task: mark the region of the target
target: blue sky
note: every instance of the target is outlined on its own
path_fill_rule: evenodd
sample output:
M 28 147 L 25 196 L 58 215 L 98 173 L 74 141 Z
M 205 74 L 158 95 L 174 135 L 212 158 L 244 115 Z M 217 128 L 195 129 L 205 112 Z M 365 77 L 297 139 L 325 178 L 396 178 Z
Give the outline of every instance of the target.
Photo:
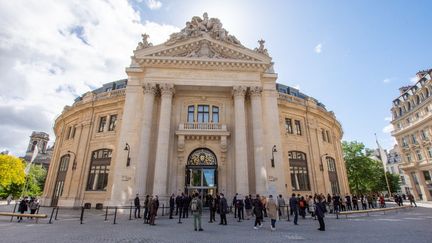
M 369 147 L 376 147 L 374 132 L 386 148 L 392 147 L 393 140 L 388 132 L 383 132 L 384 127 L 389 125 L 390 110 L 392 102 L 399 94 L 398 87 L 411 83 L 417 71 L 432 67 L 430 59 L 432 53 L 431 38 L 432 37 L 430 12 L 432 5 L 431 1 L 260 1 L 213 1 L 162 1 L 162 7 L 156 11 L 150 10 L 138 2 L 134 2 L 143 19 L 180 26 L 193 15 L 199 15 L 206 10 L 211 17 L 219 17 L 225 28 L 250 48 L 256 47 L 256 39 L 262 38 L 266 40 L 266 45 L 275 63 L 275 69 L 279 76 L 278 82 L 293 86 L 299 86 L 301 91 L 318 99 L 335 112 L 344 129 L 344 140 L 357 140 L 363 142 Z
M 278 82 L 295 87 L 325 104 L 328 110 L 334 111 L 344 130 L 344 140 L 355 140 L 363 142 L 369 147 L 376 147 L 374 132 L 386 149 L 394 144 L 388 128 L 392 100 L 398 97 L 400 86 L 411 84 L 417 71 L 432 68 L 430 60 L 432 34 L 430 12 L 432 8 L 432 1 L 233 1 L 217 1 L 113 0 L 91 0 L 79 2 L 47 0 L 42 2 L 35 0 L 0 1 L 0 84 L 3 88 L 0 94 L 0 150 L 6 149 L 17 155 L 23 155 L 32 130 L 47 131 L 53 139 L 52 126 L 65 105 L 71 105 L 75 97 L 108 82 L 126 77 L 124 68 L 130 64 L 130 56 L 141 38 L 141 33 L 149 33 L 151 42 L 158 44 L 166 40 L 171 33 L 179 31 L 192 16 L 202 16 L 203 12 L 220 19 L 226 29 L 246 46 L 252 49 L 258 46 L 257 39 L 264 38 L 266 46 L 275 63 L 275 70 L 279 76 Z

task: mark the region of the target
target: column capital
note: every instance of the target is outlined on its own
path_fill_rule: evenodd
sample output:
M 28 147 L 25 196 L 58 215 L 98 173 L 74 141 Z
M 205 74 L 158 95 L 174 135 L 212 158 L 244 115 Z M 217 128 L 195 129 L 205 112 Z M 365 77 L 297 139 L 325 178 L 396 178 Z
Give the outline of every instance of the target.
M 261 96 L 262 91 L 263 91 L 262 87 L 258 86 L 253 86 L 248 89 L 250 89 L 249 92 L 251 97 L 257 97 Z
M 175 92 L 174 86 L 173 84 L 163 83 L 158 85 L 160 86 L 159 87 L 161 91 L 161 95 L 164 96 L 172 96 Z
M 233 88 L 232 93 L 234 97 L 240 97 L 238 96 L 244 97 L 246 93 L 247 89 L 247 87 L 245 86 L 233 86 Z
M 143 88 L 143 93 L 146 94 L 151 94 L 156 95 L 157 92 L 156 85 L 152 83 L 146 83 L 142 86 Z

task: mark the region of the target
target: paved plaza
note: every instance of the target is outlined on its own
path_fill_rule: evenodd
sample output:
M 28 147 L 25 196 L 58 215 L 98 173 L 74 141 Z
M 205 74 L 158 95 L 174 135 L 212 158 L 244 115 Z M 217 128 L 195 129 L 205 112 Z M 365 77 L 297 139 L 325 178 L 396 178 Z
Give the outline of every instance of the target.
M 213 223 L 208 223 L 208 212 L 204 212 L 203 221 L 204 232 L 193 232 L 193 218 L 182 219 L 182 224 L 177 224 L 177 219 L 169 220 L 167 216 L 160 216 L 156 221 L 157 226 L 150 226 L 139 220 L 129 220 L 129 213 L 119 214 L 117 218 L 117 224 L 113 225 L 113 215 L 109 215 L 108 220 L 104 221 L 104 212 L 99 210 L 86 210 L 82 226 L 79 220 L 80 210 L 59 210 L 58 220 L 53 220 L 53 224 L 47 224 L 49 218 L 40 220 L 36 225 L 35 220 L 25 219 L 21 224 L 14 220 L 11 224 L 9 217 L 0 217 L 0 228 L 1 242 L 243 242 L 247 241 L 260 242 L 354 242 L 431 242 L 432 236 L 432 208 L 417 207 L 419 208 L 401 210 L 397 212 L 375 213 L 369 216 L 364 215 L 344 217 L 336 219 L 334 215 L 325 216 L 327 231 L 323 232 L 318 231 L 318 222 L 312 219 L 299 219 L 299 225 L 295 226 L 292 221 L 287 223 L 286 219 L 277 222 L 277 231 L 273 232 L 270 229 L 270 220 L 265 218 L 264 227 L 257 230 L 253 229 L 254 220 L 246 220 L 238 223 L 232 214 L 228 215 L 228 225 L 224 226 Z M 42 208 L 41 213 L 49 213 L 50 208 Z M 0 206 L 1 211 L 9 210 L 8 206 Z

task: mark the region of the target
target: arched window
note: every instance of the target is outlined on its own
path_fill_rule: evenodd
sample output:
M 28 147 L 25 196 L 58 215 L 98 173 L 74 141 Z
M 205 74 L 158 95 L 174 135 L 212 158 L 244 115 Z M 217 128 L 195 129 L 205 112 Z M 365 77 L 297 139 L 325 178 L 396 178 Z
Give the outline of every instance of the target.
M 429 92 L 428 88 L 425 88 L 425 96 L 426 98 L 429 97 Z
M 109 169 L 112 155 L 112 150 L 108 149 L 101 149 L 92 152 L 91 162 L 90 169 L 87 184 L 87 191 L 106 191 L 107 186 L 108 182 Z
M 69 155 L 65 155 L 60 158 L 60 160 L 56 181 L 54 187 L 53 195 L 51 203 L 51 206 L 57 206 L 58 201 L 61 196 L 62 196 L 64 185 L 65 179 L 66 177 L 69 164 L 70 157 Z
M 296 151 L 290 151 L 288 153 L 290 169 L 291 179 L 292 190 L 295 191 L 309 191 L 310 189 L 309 177 L 308 172 L 306 154 L 302 152 Z
M 403 115 L 403 111 L 401 107 L 399 107 L 399 116 L 402 116 Z
M 415 98 L 416 100 L 416 105 L 419 105 L 420 103 L 420 98 L 417 94 Z
M 336 165 L 334 158 L 330 157 L 326 157 L 328 168 L 329 178 L 332 191 L 333 194 L 339 194 L 340 192 L 339 188 L 337 172 Z
M 32 144 L 31 151 L 32 153 L 35 149 L 36 144 L 37 146 L 37 141 L 33 141 Z
M 410 111 L 411 109 L 411 104 L 408 100 L 407 105 L 407 111 Z

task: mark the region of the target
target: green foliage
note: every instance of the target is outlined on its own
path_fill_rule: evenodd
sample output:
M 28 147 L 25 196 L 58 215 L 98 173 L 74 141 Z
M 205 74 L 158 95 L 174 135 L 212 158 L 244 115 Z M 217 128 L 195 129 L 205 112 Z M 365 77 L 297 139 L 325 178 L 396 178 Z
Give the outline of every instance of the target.
M 374 160 L 368 157 L 371 153 L 372 150 L 365 148 L 364 144 L 355 141 L 351 142 L 343 141 L 342 146 L 347 170 L 349 185 L 352 193 L 357 194 L 364 194 L 372 192 L 378 192 L 387 191 L 387 189 L 382 162 Z M 400 184 L 398 176 L 387 173 L 389 181 L 391 192 L 395 192 L 399 190 Z
M 14 195 L 18 195 L 13 193 L 14 189 L 18 188 L 23 186 L 25 182 L 25 173 L 24 175 L 25 162 L 14 156 L 8 155 L 0 155 L 0 197 L 7 197 L 11 193 Z
M 16 157 L 8 155 L 0 155 L 0 197 L 3 198 L 7 197 L 10 194 L 12 194 L 14 198 L 19 198 L 25 188 L 25 184 L 27 183 L 26 195 L 31 196 L 38 196 L 42 193 L 47 172 L 42 166 L 38 165 L 31 165 L 29 173 L 26 177 L 24 171 L 26 166 L 25 162 Z

